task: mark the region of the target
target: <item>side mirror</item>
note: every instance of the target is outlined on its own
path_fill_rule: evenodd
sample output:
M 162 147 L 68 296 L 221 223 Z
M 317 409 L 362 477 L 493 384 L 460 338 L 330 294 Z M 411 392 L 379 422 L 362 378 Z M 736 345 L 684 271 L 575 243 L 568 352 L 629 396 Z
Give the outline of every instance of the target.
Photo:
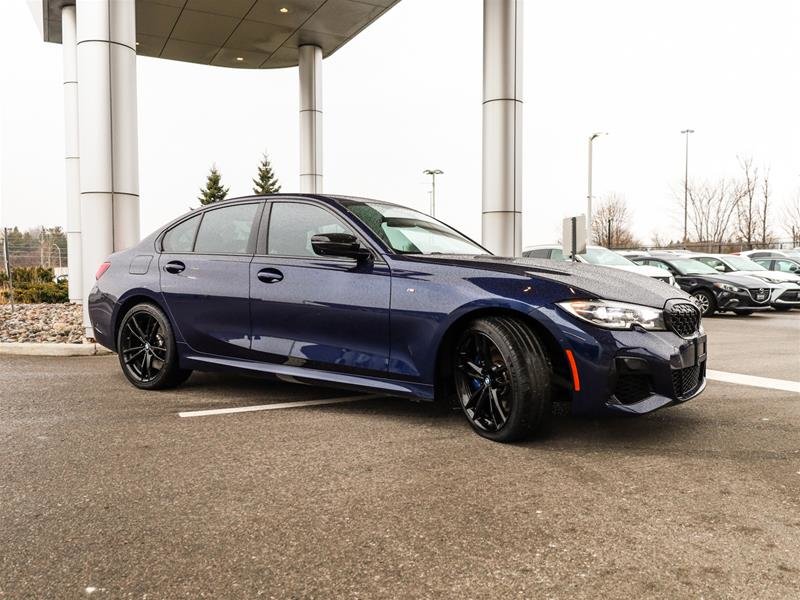
M 791 265 L 789 269 L 791 273 L 792 272 L 795 272 L 800 271 L 800 267 L 799 267 L 796 265 Z
M 725 266 L 723 265 L 717 265 L 714 267 L 717 271 L 721 272 L 725 272 Z
M 312 248 L 317 255 L 323 256 L 353 258 L 360 262 L 368 259 L 371 255 L 369 251 L 360 244 L 354 235 L 345 233 L 314 234 L 311 239 Z

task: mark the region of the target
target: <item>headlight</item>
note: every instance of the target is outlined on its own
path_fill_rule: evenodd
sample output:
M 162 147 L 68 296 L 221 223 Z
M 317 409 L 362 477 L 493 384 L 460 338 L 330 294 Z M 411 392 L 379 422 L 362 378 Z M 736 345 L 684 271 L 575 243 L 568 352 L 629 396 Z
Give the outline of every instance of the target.
M 576 317 L 597 326 L 610 329 L 631 329 L 634 324 L 648 330 L 666 330 L 662 310 L 649 307 L 618 302 L 599 300 L 572 300 L 556 303 L 559 307 Z
M 712 284 L 716 287 L 725 291 L 732 292 L 743 292 L 743 289 L 729 284 L 716 282 L 718 283 Z
M 772 277 L 758 275 L 757 277 L 769 283 L 773 283 L 773 284 L 782 282 L 780 281 L 782 280 L 771 278 Z

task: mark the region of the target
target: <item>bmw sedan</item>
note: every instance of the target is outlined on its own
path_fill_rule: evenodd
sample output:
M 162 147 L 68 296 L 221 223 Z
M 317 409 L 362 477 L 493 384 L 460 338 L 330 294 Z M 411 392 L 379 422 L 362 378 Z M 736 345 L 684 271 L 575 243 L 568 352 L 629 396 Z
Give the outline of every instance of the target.
M 496 441 L 518 440 L 537 432 L 551 413 L 551 402 L 568 402 L 575 414 L 619 413 L 642 414 L 695 397 L 705 388 L 706 342 L 699 310 L 687 293 L 650 278 L 598 266 L 495 256 L 451 227 L 417 211 L 384 202 L 336 196 L 278 195 L 227 200 L 186 214 L 101 265 L 88 304 L 97 342 L 117 352 L 123 373 L 134 386 L 148 391 L 178 385 L 195 370 L 220 370 L 383 393 L 420 400 L 453 402 L 478 434 Z

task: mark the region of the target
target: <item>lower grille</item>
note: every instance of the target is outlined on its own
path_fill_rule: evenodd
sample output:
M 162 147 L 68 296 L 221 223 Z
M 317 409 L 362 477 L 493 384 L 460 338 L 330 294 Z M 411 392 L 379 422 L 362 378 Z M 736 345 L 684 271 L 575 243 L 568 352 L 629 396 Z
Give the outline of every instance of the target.
M 698 389 L 701 383 L 701 379 L 703 371 L 703 364 L 694 366 L 673 370 L 672 375 L 673 390 L 677 398 L 682 398 L 689 395 Z
M 641 401 L 653 394 L 650 382 L 650 376 L 641 374 L 620 374 L 617 379 L 614 395 L 623 404 L 630 404 Z
M 787 301 L 800 301 L 800 291 L 796 290 L 787 290 L 779 296 L 778 300 Z

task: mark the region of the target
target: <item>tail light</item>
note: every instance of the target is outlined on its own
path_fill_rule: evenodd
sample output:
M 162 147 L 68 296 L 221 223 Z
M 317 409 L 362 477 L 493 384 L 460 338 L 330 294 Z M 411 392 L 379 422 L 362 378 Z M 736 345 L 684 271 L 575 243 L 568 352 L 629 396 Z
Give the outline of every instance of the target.
M 98 269 L 95 275 L 96 280 L 99 280 L 108 269 L 111 265 L 111 263 L 107 261 L 101 264 Z

